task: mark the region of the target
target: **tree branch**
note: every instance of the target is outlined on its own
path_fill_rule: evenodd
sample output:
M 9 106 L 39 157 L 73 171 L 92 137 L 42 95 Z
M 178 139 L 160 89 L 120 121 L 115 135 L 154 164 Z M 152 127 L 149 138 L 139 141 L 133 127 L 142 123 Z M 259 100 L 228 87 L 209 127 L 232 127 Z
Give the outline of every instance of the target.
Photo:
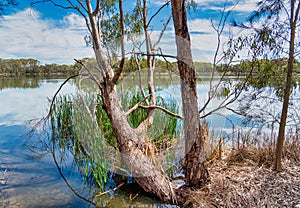
M 170 0 L 168 1 L 159 8 L 157 12 L 153 15 L 151 17 L 148 22 L 146 26 L 148 27 L 155 16 L 158 15 L 161 10 L 170 3 Z
M 125 62 L 125 46 L 124 39 L 125 35 L 124 20 L 123 4 L 122 0 L 119 0 L 119 6 L 120 18 L 121 32 L 121 54 L 122 56 L 121 61 L 119 67 L 119 68 L 113 79 L 113 83 L 115 83 L 116 84 L 118 80 L 121 75 L 124 68 Z
M 52 111 L 55 100 L 58 94 L 61 90 L 64 85 L 71 79 L 75 78 L 76 77 L 80 75 L 78 74 L 74 74 L 76 75 L 73 75 L 69 77 L 61 84 L 59 88 L 55 93 L 53 97 L 51 102 L 50 107 L 48 114 L 45 118 L 44 120 L 48 119 L 52 114 Z
M 96 7 L 94 11 L 93 12 L 94 15 L 97 16 L 95 15 L 99 12 L 100 8 L 100 0 L 97 0 L 96 5 Z
M 172 17 L 172 15 L 170 15 L 167 21 L 164 25 L 164 27 L 160 33 L 159 37 L 155 44 L 154 45 L 153 47 L 154 51 L 157 45 L 158 45 L 161 40 L 162 37 L 164 33 L 167 28 L 167 26 L 169 23 Z
M 178 59 L 178 57 L 173 55 L 163 54 L 156 54 L 158 53 L 154 54 L 149 54 L 141 52 L 137 52 L 136 54 L 144 56 L 151 56 L 156 57 L 156 56 L 160 57 L 171 58 Z
M 138 59 L 135 53 L 135 47 L 134 49 L 134 56 L 135 62 L 138 68 L 139 81 L 139 85 L 141 92 L 143 96 L 146 100 L 145 100 L 147 104 L 148 105 L 149 105 L 149 101 L 145 98 L 147 98 L 144 90 L 142 84 L 141 68 L 141 66 L 138 61 Z
M 145 101 L 145 99 L 146 101 L 149 96 L 146 97 L 144 97 L 144 99 L 135 104 L 132 108 L 128 110 L 125 114 L 127 116 L 137 109 L 141 103 Z
M 56 3 L 52 0 L 41 0 L 32 2 L 31 3 L 32 8 L 35 4 L 44 3 L 50 2 L 51 3 L 55 6 L 58 7 L 65 9 L 75 9 L 76 11 L 76 7 L 70 6 L 66 6 L 59 4 Z
M 91 80 L 93 80 L 101 90 L 101 85 L 100 84 L 97 80 L 96 78 L 84 64 L 82 61 L 75 59 L 74 59 L 76 62 L 83 66 L 86 71 L 87 69 L 87 71 L 90 76 Z
M 180 119 L 183 120 L 183 116 L 176 114 L 160 106 L 154 105 L 144 106 L 139 104 L 138 107 L 144 109 L 158 109 L 164 112 L 169 115 Z

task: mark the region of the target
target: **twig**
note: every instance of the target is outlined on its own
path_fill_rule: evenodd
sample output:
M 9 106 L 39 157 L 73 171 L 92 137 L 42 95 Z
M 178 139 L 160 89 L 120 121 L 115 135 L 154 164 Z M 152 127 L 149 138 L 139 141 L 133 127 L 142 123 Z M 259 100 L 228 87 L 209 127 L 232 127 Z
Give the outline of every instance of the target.
M 100 193 L 94 196 L 97 197 L 98 197 L 106 194 L 112 191 L 114 191 L 118 189 L 125 184 L 124 182 L 122 183 L 116 187 L 110 190 L 108 190 L 104 192 Z
M 80 75 L 78 74 L 74 74 L 76 75 L 73 75 L 69 77 L 61 84 L 59 88 L 56 92 L 53 97 L 50 105 L 50 109 L 48 115 L 47 114 L 46 119 L 50 117 L 52 115 L 52 111 L 55 100 L 58 94 L 62 88 L 69 80 L 74 78 Z
M 53 0 L 41 0 L 37 1 L 31 2 L 31 5 L 32 7 L 36 4 L 49 2 L 53 4 L 55 6 L 60 7 L 64 9 L 75 9 L 76 11 L 76 8 L 74 7 L 68 6 L 64 6 L 60 4 L 55 3 Z
M 165 6 L 169 5 L 170 1 L 171 0 L 168 1 L 158 9 L 154 15 L 152 15 L 152 16 L 149 20 L 147 24 L 147 28 L 148 27 L 155 16 L 159 14 L 159 13 Z

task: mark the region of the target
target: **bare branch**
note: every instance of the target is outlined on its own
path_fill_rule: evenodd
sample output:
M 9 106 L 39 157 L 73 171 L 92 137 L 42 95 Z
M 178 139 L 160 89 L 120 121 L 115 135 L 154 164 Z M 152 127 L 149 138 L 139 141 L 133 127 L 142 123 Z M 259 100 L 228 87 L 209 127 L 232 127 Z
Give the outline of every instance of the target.
M 296 9 L 296 13 L 293 21 L 294 21 L 295 24 L 297 22 L 299 18 L 300 6 L 300 1 L 299 1 Z
M 81 60 L 74 59 L 76 62 L 83 66 L 86 71 L 87 71 L 90 76 L 90 77 L 97 85 L 100 89 L 102 88 L 100 84 L 97 79 L 85 65 Z
M 135 62 L 138 68 L 139 81 L 139 85 L 141 92 L 143 96 L 146 100 L 145 100 L 147 104 L 148 105 L 149 105 L 149 101 L 145 98 L 147 98 L 144 90 L 142 86 L 142 82 L 141 71 L 141 67 L 138 61 L 136 54 L 134 53 Z M 135 53 L 135 49 L 134 47 L 134 51 Z
M 82 9 L 83 8 L 87 13 L 88 11 L 86 7 L 85 7 L 83 3 L 79 0 L 76 0 Z M 69 3 L 71 0 L 68 0 Z
M 172 15 L 170 15 L 167 21 L 164 25 L 164 27 L 160 33 L 158 40 L 156 42 L 153 47 L 155 49 L 157 45 L 158 45 L 161 40 L 162 37 L 164 33 L 167 28 L 167 26 L 169 23 L 172 17 Z
M 146 109 L 158 109 L 162 111 L 171 116 L 178 118 L 182 120 L 184 118 L 181 115 L 177 114 L 174 113 L 163 107 L 155 105 L 151 105 L 145 106 L 140 104 L 145 101 L 149 96 L 148 96 L 142 100 L 134 105 L 131 109 L 130 109 L 124 114 L 127 116 L 133 112 L 137 109 L 139 108 Z
M 165 6 L 169 5 L 170 1 L 168 1 L 160 7 L 157 12 L 153 15 L 152 16 L 149 20 L 146 26 L 148 27 L 155 16 L 159 14 L 159 13 Z
M 55 1 L 51 0 L 41 0 L 32 2 L 31 3 L 32 8 L 35 4 L 44 3 L 50 2 L 51 3 L 55 6 L 58 7 L 65 9 L 76 9 L 76 7 L 70 6 L 63 6 L 65 5 L 55 3 Z
M 93 12 L 94 15 L 98 14 L 98 13 L 100 9 L 100 0 L 97 0 L 96 7 L 94 11 Z
M 121 0 L 119 0 L 119 8 L 120 16 L 121 34 L 121 52 L 122 56 L 121 61 L 119 67 L 119 68 L 113 79 L 113 83 L 115 83 L 116 84 L 119 78 L 122 73 L 125 63 L 125 45 L 124 41 L 125 33 L 124 20 L 123 5 L 123 1 Z
M 144 56 L 150 56 L 154 57 L 159 56 L 157 57 L 171 58 L 178 59 L 178 57 L 173 55 L 163 54 L 156 54 L 158 53 L 154 54 L 149 54 L 141 52 L 137 52 L 136 54 Z
M 146 101 L 149 96 L 148 96 L 146 97 L 142 100 L 135 104 L 132 108 L 128 110 L 125 114 L 127 116 L 137 109 L 141 103 L 145 101 L 145 99 Z
M 63 82 L 55 93 L 53 97 L 51 102 L 50 107 L 48 114 L 45 118 L 44 120 L 47 120 L 52 114 L 53 106 L 56 98 L 58 94 L 66 83 L 70 80 L 80 75 L 78 74 L 74 74 L 76 75 L 73 75 L 69 77 Z
M 158 109 L 164 112 L 169 115 L 180 119 L 183 120 L 183 116 L 176 114 L 160 106 L 154 105 L 147 106 L 139 105 L 138 106 L 139 108 L 146 109 Z

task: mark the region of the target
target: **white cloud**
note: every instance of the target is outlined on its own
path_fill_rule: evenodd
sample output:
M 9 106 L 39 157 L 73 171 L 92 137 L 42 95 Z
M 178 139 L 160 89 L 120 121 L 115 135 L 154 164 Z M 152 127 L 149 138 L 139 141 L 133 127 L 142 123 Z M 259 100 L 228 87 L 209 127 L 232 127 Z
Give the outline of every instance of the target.
M 256 8 L 257 4 L 260 0 L 233 0 L 229 1 L 217 0 L 208 0 L 204 1 L 200 0 L 195 0 L 195 1 L 199 7 L 200 6 L 205 9 L 208 10 L 208 9 L 213 10 L 222 10 L 224 7 L 225 5 L 226 9 L 226 10 L 230 10 L 238 12 L 250 12 L 254 10 Z
M 11 15 L 3 16 L 3 17 L 0 23 L 0 43 L 1 47 L 0 54 L 0 58 L 32 58 L 37 59 L 43 63 L 64 63 L 69 64 L 74 62 L 73 59 L 85 57 L 93 55 L 92 48 L 85 48 L 84 36 L 86 33 L 84 25 L 84 20 L 79 16 L 73 13 L 70 14 L 63 19 L 61 27 L 57 27 L 53 21 L 42 19 L 41 18 L 39 13 L 32 9 L 25 9 L 25 10 Z
M 49 105 L 49 101 L 47 101 L 47 97 L 51 98 L 57 90 L 62 81 L 58 81 L 58 83 L 52 82 L 47 82 L 40 81 L 40 88 L 16 89 L 11 88 L 7 89 L 3 89 L 0 94 L 0 125 L 8 125 L 6 126 L 15 125 L 21 125 L 30 120 L 35 119 L 40 119 L 48 113 L 47 108 Z M 60 94 L 68 94 L 76 92 L 76 86 L 72 83 L 67 83 L 63 88 Z
M 233 10 L 235 11 L 242 12 L 251 12 L 255 10 L 257 6 L 257 3 L 261 0 L 248 0 L 244 1 L 240 1 Z

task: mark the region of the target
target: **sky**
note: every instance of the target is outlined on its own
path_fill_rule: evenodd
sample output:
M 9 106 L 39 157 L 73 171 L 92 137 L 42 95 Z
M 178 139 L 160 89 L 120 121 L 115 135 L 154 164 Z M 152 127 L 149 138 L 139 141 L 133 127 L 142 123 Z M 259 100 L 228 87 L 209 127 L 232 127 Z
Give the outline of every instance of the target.
M 0 22 L 0 59 L 21 58 L 33 58 L 38 60 L 43 64 L 73 64 L 75 59 L 80 59 L 86 57 L 94 57 L 93 51 L 91 47 L 87 47 L 84 38 L 88 33 L 84 20 L 75 10 L 59 8 L 48 2 L 31 5 L 32 0 L 16 0 L 17 5 L 5 7 L 1 13 Z M 195 0 L 197 4 L 196 9 L 188 11 L 188 24 L 192 42 L 193 57 L 195 61 L 212 62 L 217 45 L 217 38 L 216 33 L 212 27 L 212 22 L 217 24 L 225 7 L 226 11 L 231 10 L 231 15 L 229 16 L 226 28 L 222 37 L 222 43 L 225 43 L 230 33 L 238 34 L 238 30 L 230 27 L 230 23 L 234 20 L 244 22 L 246 18 L 256 7 L 257 0 L 229 0 L 225 1 L 217 0 Z M 176 49 L 174 38 L 174 29 L 173 24 L 171 21 L 159 46 L 165 54 L 175 55 Z M 163 24 L 171 13 L 171 9 L 169 5 L 163 9 L 160 14 L 155 17 L 150 25 L 152 40 L 155 41 L 163 27 Z M 148 2 L 149 12 L 149 17 L 156 12 L 165 1 L 153 0 Z M 135 1 L 131 0 L 124 0 L 124 6 L 126 11 L 132 11 Z M 130 49 L 130 42 L 127 42 L 127 53 Z M 68 1 L 62 0 L 56 0 L 61 3 Z

